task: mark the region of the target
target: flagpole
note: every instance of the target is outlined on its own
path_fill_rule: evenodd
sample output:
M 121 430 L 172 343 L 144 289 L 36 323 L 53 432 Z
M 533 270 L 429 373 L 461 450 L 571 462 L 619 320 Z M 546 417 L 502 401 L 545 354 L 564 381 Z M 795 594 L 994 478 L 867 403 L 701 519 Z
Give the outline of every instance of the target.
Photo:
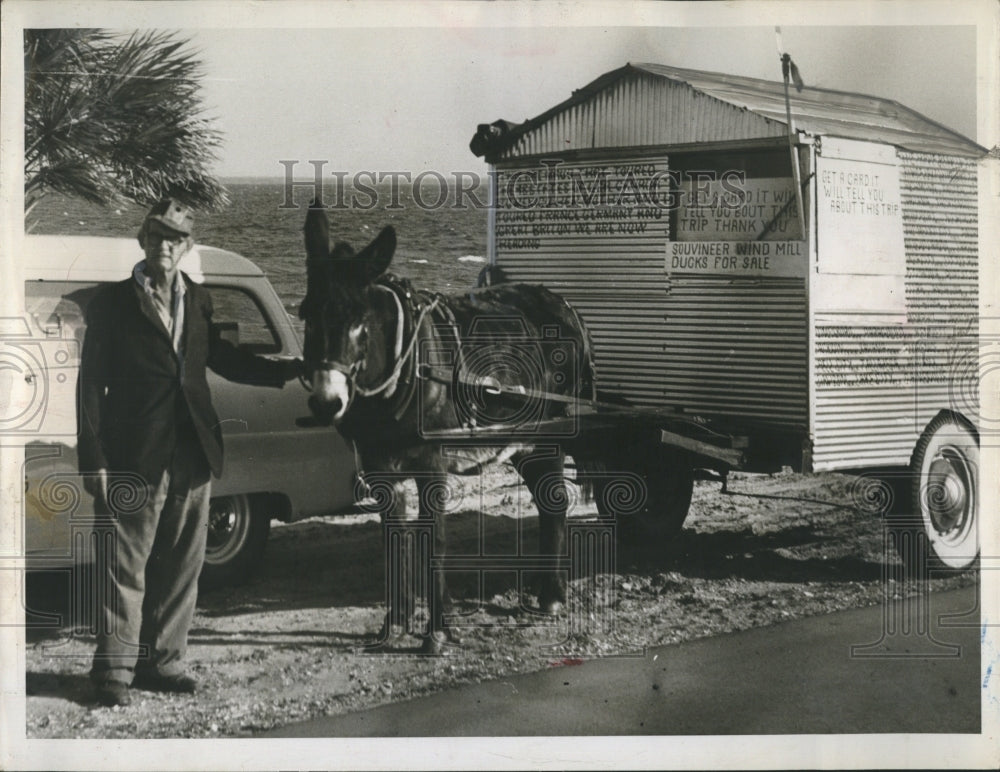
M 775 27 L 778 38 L 779 53 L 781 58 L 784 87 L 784 92 L 787 126 L 788 124 L 788 140 L 796 200 L 800 238 L 806 240 L 803 199 L 802 194 L 799 161 L 796 146 L 796 132 L 790 106 L 789 81 L 792 66 L 790 54 L 781 51 L 780 34 L 780 27 Z

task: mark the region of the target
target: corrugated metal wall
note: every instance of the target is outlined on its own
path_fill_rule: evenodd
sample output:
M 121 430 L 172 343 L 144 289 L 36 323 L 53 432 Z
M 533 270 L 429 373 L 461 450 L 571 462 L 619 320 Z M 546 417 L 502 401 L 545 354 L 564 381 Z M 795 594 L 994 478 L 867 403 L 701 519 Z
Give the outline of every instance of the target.
M 709 417 L 724 417 L 738 421 L 765 422 L 772 426 L 805 428 L 807 424 L 807 313 L 804 281 L 800 278 L 733 279 L 723 276 L 675 276 L 667 302 L 666 351 L 670 361 L 670 373 L 662 385 L 664 403 L 684 406 L 689 411 Z
M 606 173 L 608 194 L 591 207 L 578 200 L 574 204 L 563 195 L 558 206 L 519 206 L 539 194 L 545 199 L 550 186 L 538 184 L 510 195 L 510 181 L 531 173 L 541 182 L 548 178 L 549 168 L 511 163 L 497 169 L 496 262 L 511 281 L 545 285 L 563 296 L 575 306 L 592 331 L 600 387 L 643 404 L 662 404 L 662 384 L 671 365 L 663 347 L 666 336 L 666 312 L 664 304 L 669 286 L 664 269 L 665 245 L 669 235 L 668 213 L 657 207 L 641 220 L 632 216 L 632 208 L 612 205 L 627 175 L 620 173 L 636 166 L 664 175 L 667 171 L 666 159 L 617 157 L 600 161 L 560 164 L 561 180 L 589 190 L 597 174 Z M 642 232 L 625 232 L 629 226 Z
M 899 325 L 819 324 L 815 328 L 814 376 L 813 465 L 817 471 L 855 466 L 908 463 L 913 447 L 927 423 L 941 409 L 955 409 L 974 422 L 978 419 L 978 226 L 977 169 L 974 160 L 899 151 L 906 264 L 907 323 Z
M 916 423 L 921 431 L 941 408 L 954 409 L 978 425 L 980 412 L 979 397 L 979 331 L 978 164 L 972 159 L 900 151 L 902 170 L 901 182 L 904 211 L 904 234 L 907 257 L 907 294 L 908 320 L 917 335 L 915 350 Z
M 977 167 L 974 160 L 899 150 L 899 190 L 905 255 L 906 315 L 889 323 L 888 316 L 904 314 L 899 307 L 889 313 L 840 313 L 836 300 L 855 285 L 827 283 L 823 311 L 810 317 L 805 280 L 788 277 L 730 278 L 708 272 L 668 273 L 664 260 L 671 232 L 667 212 L 616 215 L 591 211 L 577 216 L 538 210 L 532 217 L 503 196 L 504 176 L 543 168 L 529 164 L 575 151 L 600 150 L 600 159 L 576 164 L 591 171 L 606 164 L 615 180 L 614 164 L 648 163 L 654 147 L 748 141 L 785 136 L 784 124 L 700 93 L 682 82 L 635 73 L 624 77 L 553 114 L 521 137 L 496 160 L 500 194 L 494 232 L 496 261 L 513 280 L 544 283 L 573 302 L 593 331 L 600 387 L 640 405 L 672 406 L 710 417 L 762 421 L 774 427 L 811 433 L 815 470 L 879 464 L 905 464 L 922 429 L 939 409 L 954 408 L 975 421 L 978 415 L 977 325 L 978 297 Z M 656 170 L 666 170 L 666 157 L 655 159 Z M 809 266 L 814 290 L 822 278 Z
M 552 209 L 518 210 L 503 192 L 510 180 L 529 171 L 544 180 L 548 169 L 507 163 L 497 169 L 498 188 L 496 260 L 511 281 L 544 284 L 574 304 L 592 332 L 600 390 L 640 405 L 680 407 L 699 416 L 764 421 L 776 426 L 805 428 L 808 420 L 807 379 L 807 311 L 803 278 L 732 278 L 728 276 L 667 272 L 665 263 L 670 232 L 668 211 L 645 208 L 617 210 L 619 219 L 601 217 L 617 212 L 613 205 L 603 213 L 586 207 Z M 632 156 L 559 166 L 562 173 L 607 167 L 612 192 L 621 187 L 622 172 L 638 167 L 646 174 L 667 172 L 666 159 Z M 587 234 L 579 226 L 585 220 L 593 227 Z
M 565 152 L 580 149 L 637 147 L 655 145 L 713 142 L 784 136 L 788 129 L 782 124 L 699 93 L 686 84 L 648 75 L 635 74 L 623 78 L 585 101 L 567 108 L 523 136 L 501 155 L 501 159 L 515 159 L 523 156 Z

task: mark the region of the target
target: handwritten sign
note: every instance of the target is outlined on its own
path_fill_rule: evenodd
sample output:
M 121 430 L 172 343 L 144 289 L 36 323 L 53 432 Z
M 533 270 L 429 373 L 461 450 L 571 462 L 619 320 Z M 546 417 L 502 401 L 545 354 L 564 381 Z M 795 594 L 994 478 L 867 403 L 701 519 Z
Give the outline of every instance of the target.
M 723 176 L 719 179 L 686 179 L 681 183 L 676 237 L 678 241 L 748 240 L 774 240 L 783 241 L 800 239 L 793 180 L 786 178 L 740 178 Z
M 618 163 L 570 162 L 553 161 L 533 167 L 498 171 L 497 184 L 496 245 L 499 252 L 543 251 L 570 242 L 584 245 L 640 238 L 667 239 L 669 231 L 669 212 L 674 200 L 666 160 L 646 162 L 623 161 Z
M 807 244 L 802 241 L 702 241 L 698 242 L 671 242 L 667 245 L 665 269 L 668 273 L 727 275 L 737 277 L 771 276 L 778 277 L 805 277 L 807 258 Z
M 826 273 L 877 275 L 905 275 L 905 262 L 899 170 L 895 162 L 886 163 L 819 156 L 817 160 L 817 227 L 819 271 Z

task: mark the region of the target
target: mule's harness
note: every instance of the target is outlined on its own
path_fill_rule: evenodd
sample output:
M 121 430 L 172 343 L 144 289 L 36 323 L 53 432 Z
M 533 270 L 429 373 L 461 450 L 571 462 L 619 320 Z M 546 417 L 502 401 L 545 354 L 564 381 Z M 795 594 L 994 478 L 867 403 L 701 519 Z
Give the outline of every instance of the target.
M 455 374 L 462 372 L 463 346 L 458 323 L 445 297 L 439 293 L 430 294 L 413 288 L 409 281 L 387 274 L 377 280 L 374 287 L 392 296 L 397 313 L 394 355 L 395 362 L 389 374 L 380 382 L 371 386 L 362 386 L 356 378 L 367 362 L 363 357 L 348 367 L 338 362 L 324 362 L 324 367 L 343 373 L 351 385 L 351 400 L 355 394 L 364 398 L 381 396 L 392 401 L 391 410 L 394 420 L 400 420 L 411 403 L 419 380 L 427 380 L 453 387 L 456 382 Z M 418 370 L 414 353 L 422 324 L 431 316 L 447 329 L 454 346 L 454 361 L 444 373 L 430 363 L 423 363 Z M 550 402 L 578 403 L 579 398 L 519 387 L 515 391 L 493 382 L 487 388 L 497 396 L 514 396 L 520 398 L 540 398 Z M 591 364 L 589 342 L 584 334 L 585 361 Z M 583 328 L 576 310 L 570 306 L 578 325 Z M 591 395 L 592 400 L 596 400 L 596 392 Z
M 461 340 L 456 319 L 440 293 L 432 295 L 414 289 L 407 280 L 387 274 L 376 281 L 374 288 L 387 293 L 392 297 L 396 310 L 396 331 L 393 356 L 394 363 L 390 372 L 377 384 L 366 386 L 358 382 L 358 376 L 366 364 L 366 357 L 361 358 L 348 366 L 336 361 L 323 361 L 323 367 L 344 374 L 350 385 L 352 401 L 355 396 L 368 398 L 381 396 L 385 399 L 392 400 L 391 411 L 395 420 L 401 419 L 411 402 L 415 391 L 417 377 L 426 377 L 425 373 L 418 373 L 415 364 L 415 351 L 422 325 L 429 316 L 433 315 L 448 326 L 460 353 Z
M 376 284 L 377 288 L 391 295 L 397 308 L 397 325 L 394 358 L 396 362 L 390 374 L 378 386 L 366 387 L 354 382 L 354 387 L 360 396 L 367 397 L 376 396 L 384 392 L 386 398 L 391 397 L 395 391 L 404 368 L 410 362 L 418 337 L 419 329 L 425 318 L 437 308 L 440 298 L 435 298 L 429 304 L 419 309 L 419 315 L 413 324 L 409 342 L 403 352 L 403 339 L 405 334 L 406 320 L 406 315 L 403 304 L 395 290 L 383 284 Z M 363 359 L 352 365 L 353 375 L 363 366 Z M 409 299 L 411 295 L 409 291 L 405 296 Z

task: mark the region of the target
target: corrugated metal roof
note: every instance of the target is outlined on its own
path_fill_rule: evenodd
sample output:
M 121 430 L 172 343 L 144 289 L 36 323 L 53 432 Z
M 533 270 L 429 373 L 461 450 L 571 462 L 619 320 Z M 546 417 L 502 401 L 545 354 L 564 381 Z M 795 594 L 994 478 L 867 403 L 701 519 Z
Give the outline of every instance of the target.
M 797 130 L 816 136 L 834 136 L 893 145 L 911 151 L 978 158 L 988 152 L 968 138 L 927 118 L 895 101 L 866 95 L 807 86 L 800 92 L 790 87 L 789 101 L 794 124 Z M 686 85 L 696 92 L 778 123 L 786 125 L 784 86 L 782 82 L 651 64 L 629 64 L 605 74 L 578 90 L 567 100 L 536 117 L 505 132 L 497 144 L 490 147 L 487 157 L 492 162 L 528 133 L 536 131 L 569 109 L 592 100 L 600 93 L 624 80 L 651 76 Z

